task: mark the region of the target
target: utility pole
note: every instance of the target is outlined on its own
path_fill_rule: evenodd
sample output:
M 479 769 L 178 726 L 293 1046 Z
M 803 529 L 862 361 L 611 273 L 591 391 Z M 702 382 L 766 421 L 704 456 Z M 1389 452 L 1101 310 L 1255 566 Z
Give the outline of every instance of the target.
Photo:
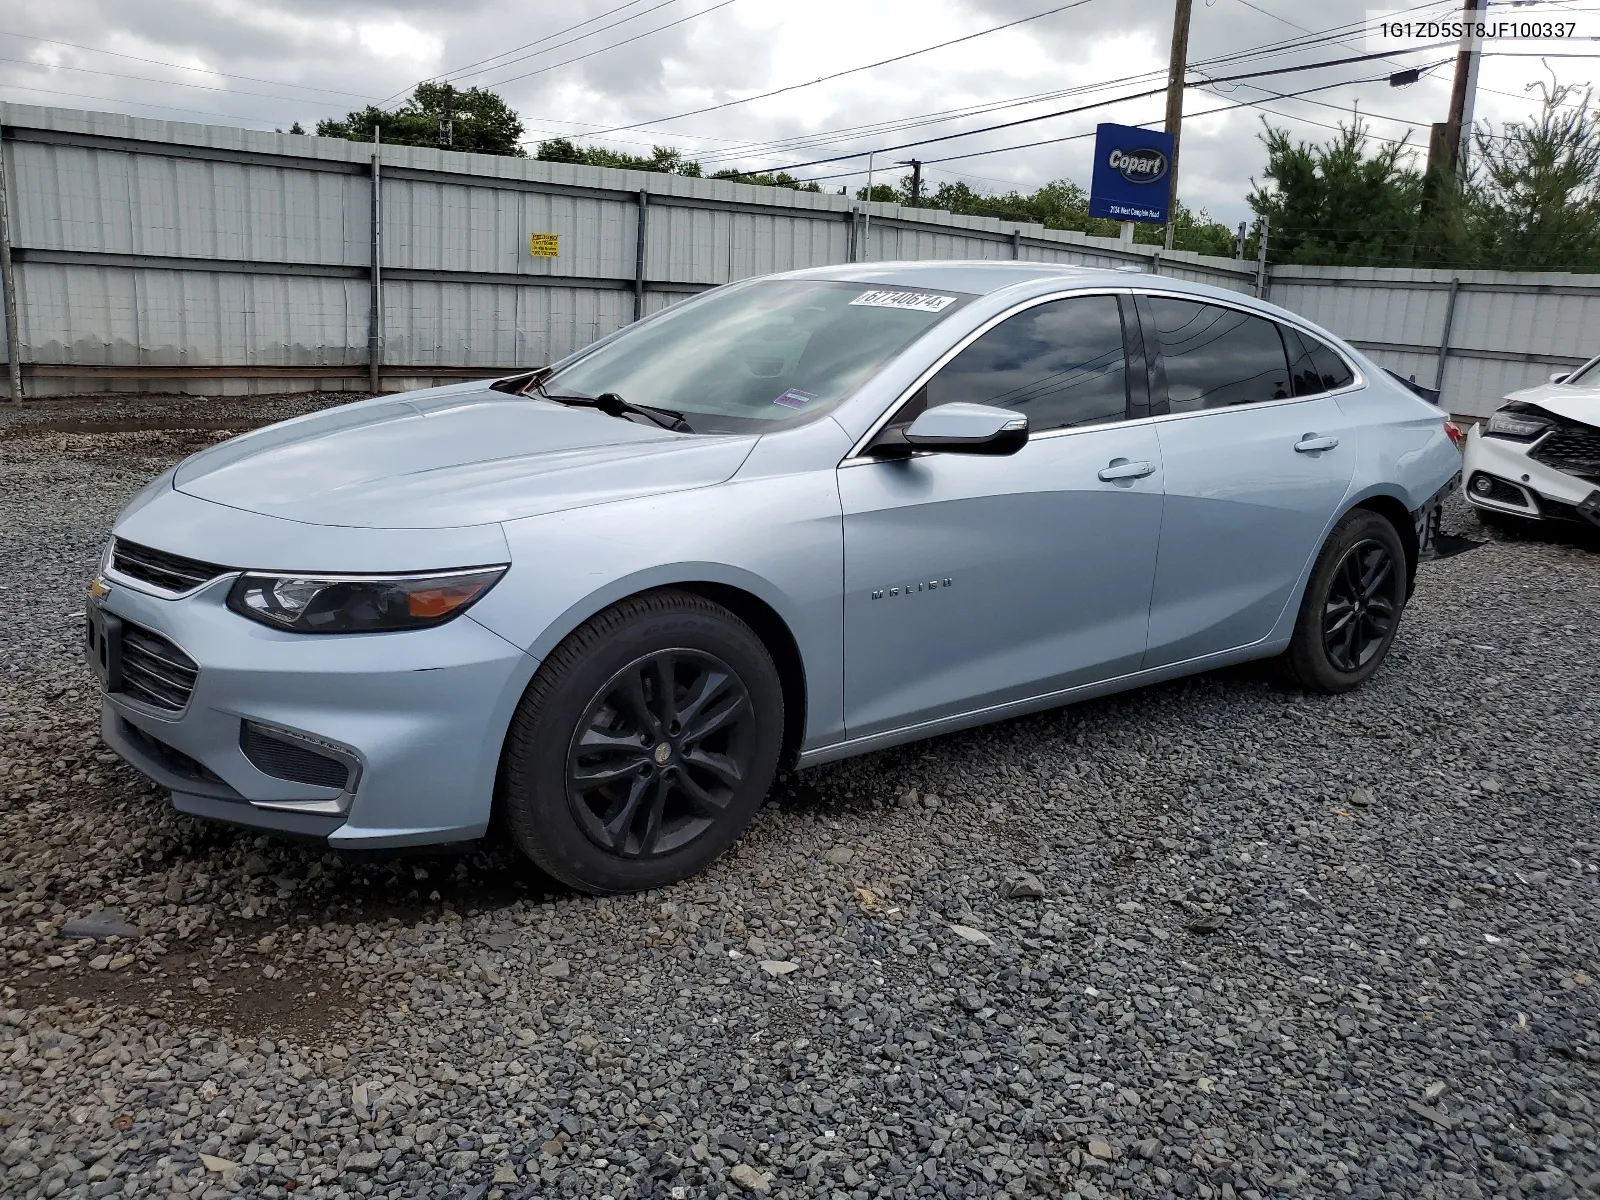
M 866 196 L 863 206 L 862 245 L 863 245 L 862 260 L 866 262 L 870 257 L 870 205 L 872 201 L 874 170 L 874 152 L 869 152 L 868 156 Z
M 1174 140 L 1169 172 L 1168 220 L 1165 233 L 1165 249 L 1172 250 L 1174 242 L 1174 228 L 1178 191 L 1179 145 L 1181 130 L 1192 0 L 1175 0 L 1175 12 L 1170 55 L 1166 107 L 1165 130 Z
M 922 168 L 923 164 L 921 160 L 913 159 L 899 162 L 895 165 L 912 167 L 912 176 L 910 190 L 910 207 L 920 207 L 920 203 L 922 179 Z
M 12 229 L 4 164 L 4 142 L 0 139 L 0 287 L 4 293 L 4 330 L 11 401 L 20 404 L 23 400 L 23 388 L 21 374 L 21 344 L 19 328 L 17 288 L 12 255 Z
M 375 125 L 371 156 L 371 214 L 369 342 L 369 387 L 372 395 L 377 396 L 381 390 L 381 373 L 383 350 L 382 242 L 381 153 L 381 128 Z
M 1472 26 L 1486 18 L 1487 0 L 1464 0 L 1462 18 L 1467 27 L 1463 34 L 1457 56 L 1448 120 L 1434 124 L 1431 131 L 1428 168 L 1430 179 L 1460 179 L 1464 174 L 1469 150 L 1478 73 L 1481 56 L 1481 40 Z
M 439 120 L 438 142 L 441 149 L 450 149 L 453 145 L 453 102 L 455 91 L 453 85 L 446 82 L 443 86 L 444 101 Z
M 1236 238 L 1236 258 L 1239 262 L 1244 260 L 1245 254 L 1247 235 L 1247 224 L 1244 220 L 1239 223 Z

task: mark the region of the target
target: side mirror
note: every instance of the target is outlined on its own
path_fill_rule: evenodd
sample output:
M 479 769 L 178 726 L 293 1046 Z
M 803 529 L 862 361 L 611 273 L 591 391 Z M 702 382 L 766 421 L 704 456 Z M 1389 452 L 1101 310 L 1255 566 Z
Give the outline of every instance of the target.
M 1565 382 L 1568 377 L 1569 373 L 1565 372 L 1556 372 L 1550 374 L 1548 378 L 1550 383 L 1557 384 Z
M 1005 456 L 1016 453 L 1028 442 L 1028 417 L 1010 410 L 975 403 L 953 402 L 925 410 L 903 431 L 904 442 L 913 449 L 958 453 Z

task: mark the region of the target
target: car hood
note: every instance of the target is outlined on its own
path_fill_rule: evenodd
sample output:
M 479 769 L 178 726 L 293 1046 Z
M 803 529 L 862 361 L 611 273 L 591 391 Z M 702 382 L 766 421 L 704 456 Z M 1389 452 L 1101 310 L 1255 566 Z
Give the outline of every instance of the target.
M 185 460 L 173 476 L 173 487 L 194 497 L 256 513 L 317 525 L 387 528 L 442 528 L 504 521 L 617 500 L 713 485 L 730 478 L 747 456 L 757 437 L 682 434 L 629 420 L 490 390 L 486 384 L 470 384 L 375 399 L 290 420 L 237 437 Z
M 1600 386 L 1575 386 L 1559 384 L 1547 384 L 1514 392 L 1507 396 L 1508 401 L 1533 404 L 1558 416 L 1594 426 L 1600 427 Z

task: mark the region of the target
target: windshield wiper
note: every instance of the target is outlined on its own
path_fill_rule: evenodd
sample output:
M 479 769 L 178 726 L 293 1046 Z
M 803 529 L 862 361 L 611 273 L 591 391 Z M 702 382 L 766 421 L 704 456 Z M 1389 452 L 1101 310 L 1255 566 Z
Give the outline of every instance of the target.
M 530 380 L 530 386 L 544 398 L 556 403 L 576 407 L 592 407 L 610 416 L 625 417 L 630 414 L 641 416 L 660 427 L 677 432 L 694 432 L 682 413 L 674 410 L 636 404 L 628 401 L 614 392 L 606 392 L 594 397 L 580 393 L 550 392 L 544 387 L 544 377 Z
M 591 407 L 611 416 L 624 417 L 630 414 L 641 416 L 660 427 L 679 432 L 694 432 L 682 413 L 669 409 L 632 403 L 612 391 L 596 396 L 565 392 L 551 393 L 545 386 L 545 382 L 553 372 L 553 366 L 545 366 L 495 381 L 489 385 L 493 389 L 515 395 L 525 395 L 531 390 L 552 402 L 574 407 Z

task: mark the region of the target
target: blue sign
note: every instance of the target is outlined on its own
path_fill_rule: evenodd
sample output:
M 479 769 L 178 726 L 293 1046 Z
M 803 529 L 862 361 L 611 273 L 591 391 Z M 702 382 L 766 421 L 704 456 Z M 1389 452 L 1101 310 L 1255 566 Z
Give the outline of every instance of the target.
M 1124 221 L 1164 224 L 1168 221 L 1169 175 L 1173 150 L 1173 135 L 1148 129 L 1105 123 L 1097 127 L 1089 208 L 1089 216 Z

